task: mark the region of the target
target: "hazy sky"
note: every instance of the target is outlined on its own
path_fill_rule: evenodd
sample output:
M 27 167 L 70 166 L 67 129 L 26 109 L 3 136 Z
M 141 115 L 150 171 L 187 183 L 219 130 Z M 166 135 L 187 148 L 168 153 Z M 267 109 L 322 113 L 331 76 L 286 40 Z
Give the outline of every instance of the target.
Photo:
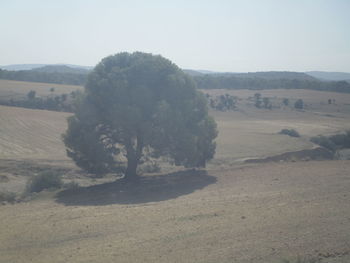
M 143 51 L 162 55 L 183 68 L 239 72 L 277 70 L 299 71 L 320 70 L 350 72 L 350 0 L 187 0 L 109 0 L 0 0 L 0 65 L 35 63 L 65 63 L 85 65 L 95 65 L 105 56 L 124 51 Z

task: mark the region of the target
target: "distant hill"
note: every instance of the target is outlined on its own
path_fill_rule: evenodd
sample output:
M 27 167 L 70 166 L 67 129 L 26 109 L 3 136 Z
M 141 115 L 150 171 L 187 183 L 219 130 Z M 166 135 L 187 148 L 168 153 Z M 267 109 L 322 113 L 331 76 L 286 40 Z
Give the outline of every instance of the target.
M 206 75 L 215 76 L 222 76 L 242 78 L 249 78 L 256 79 L 254 78 L 269 79 L 287 79 L 291 80 L 295 79 L 300 80 L 308 80 L 313 81 L 317 79 L 308 74 L 301 72 L 276 71 L 260 72 L 235 73 L 231 72 L 217 72 L 202 70 L 198 70 L 184 69 L 183 71 L 188 74 L 192 76 L 202 76 Z
M 90 70 L 94 67 L 89 66 L 85 66 L 69 64 L 14 64 L 12 65 L 0 66 L 0 69 L 12 71 L 32 70 L 34 69 L 41 68 L 48 66 L 49 67 L 53 67 L 66 66 L 70 68 L 77 69 Z
M 253 90 L 274 89 L 306 89 L 337 92 L 350 93 L 350 83 L 343 81 L 323 81 L 304 73 L 296 72 L 278 72 L 274 71 L 272 72 L 237 73 L 226 73 L 204 74 L 200 74 L 192 75 L 199 89 L 249 89 Z
M 46 65 L 48 66 L 39 67 L 32 70 L 35 71 L 50 73 L 65 73 L 82 74 L 86 74 L 90 71 L 88 69 L 79 67 L 72 67 L 65 65 Z
M 30 70 L 41 67 L 46 66 L 46 64 L 14 64 L 12 65 L 0 66 L 0 69 L 12 71 L 29 70 Z
M 199 89 L 251 89 L 255 90 L 268 89 L 306 89 L 341 92 L 350 93 L 350 82 L 345 80 L 350 80 L 350 73 L 330 72 L 310 72 L 306 73 L 300 72 L 276 71 L 262 72 L 235 73 L 229 72 L 215 72 L 203 70 L 198 70 L 184 69 L 184 72 L 192 76 Z M 79 85 L 85 85 L 88 74 L 92 67 L 64 64 L 47 65 L 37 64 L 23 64 L 21 65 L 11 65 L 0 68 L 0 79 L 62 84 Z M 17 70 L 8 70 L 10 67 Z M 27 70 L 18 70 L 20 69 L 27 68 Z M 31 67 L 34 69 L 29 69 Z
M 224 75 L 231 75 L 236 77 L 245 78 L 257 78 L 274 80 L 278 79 L 297 80 L 307 80 L 312 81 L 316 80 L 315 78 L 307 74 L 300 72 L 279 71 L 270 71 L 268 72 L 258 72 L 238 73 L 227 73 Z
M 30 70 L 19 70 L 13 71 L 0 69 L 0 79 L 12 80 L 21 81 L 38 82 L 47 83 L 66 84 L 73 85 L 84 85 L 86 81 L 89 71 L 80 69 L 76 69 L 64 66 L 55 67 L 47 66 Z
M 306 74 L 319 79 L 322 80 L 341 81 L 342 80 L 350 81 L 350 73 L 342 72 L 333 72 L 315 71 L 306 72 Z
M 187 74 L 191 76 L 199 76 L 204 74 L 200 72 L 200 71 L 188 69 L 183 69 L 183 71 Z

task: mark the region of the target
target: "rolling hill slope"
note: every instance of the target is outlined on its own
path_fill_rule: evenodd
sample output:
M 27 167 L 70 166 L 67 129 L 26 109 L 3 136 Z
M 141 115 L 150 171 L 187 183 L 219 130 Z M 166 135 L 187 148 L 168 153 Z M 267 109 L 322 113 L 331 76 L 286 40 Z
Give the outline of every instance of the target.
M 64 113 L 41 110 L 34 110 L 12 107 L 0 106 L 0 159 L 37 159 L 60 160 L 67 160 L 63 143 L 61 140 L 60 136 L 67 128 L 66 119 L 70 114 Z

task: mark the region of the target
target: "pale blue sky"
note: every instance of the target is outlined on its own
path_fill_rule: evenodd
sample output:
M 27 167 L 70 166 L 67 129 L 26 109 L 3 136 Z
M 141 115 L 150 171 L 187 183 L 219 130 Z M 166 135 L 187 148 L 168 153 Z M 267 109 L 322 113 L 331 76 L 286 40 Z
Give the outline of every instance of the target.
M 239 72 L 277 70 L 300 71 L 318 70 L 350 72 L 350 0 L 210 0 L 123 0 L 0 0 L 0 65 L 34 63 L 65 63 L 85 65 L 95 65 L 105 56 L 124 51 L 143 51 L 162 55 L 183 68 Z

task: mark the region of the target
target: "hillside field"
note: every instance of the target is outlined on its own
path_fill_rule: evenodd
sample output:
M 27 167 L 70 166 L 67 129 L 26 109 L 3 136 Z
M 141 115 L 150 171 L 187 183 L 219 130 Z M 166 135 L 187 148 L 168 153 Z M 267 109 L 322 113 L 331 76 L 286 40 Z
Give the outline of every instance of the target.
M 73 190 L 47 191 L 30 197 L 24 202 L 0 205 L 0 262 L 179 262 L 273 262 L 280 263 L 282 259 L 294 259 L 298 256 L 314 258 L 322 263 L 341 263 L 350 262 L 350 161 L 301 161 L 253 164 L 244 163 L 245 159 L 260 158 L 316 147 L 308 138 L 320 134 L 334 134 L 350 129 L 350 94 L 345 94 L 300 90 L 258 90 L 264 96 L 269 96 L 274 106 L 272 110 L 255 108 L 252 104 L 252 97 L 257 91 L 243 90 L 238 91 L 204 90 L 214 96 L 229 93 L 238 97 L 238 110 L 227 112 L 209 111 L 218 123 L 217 154 L 205 170 L 175 169 L 165 165 L 159 174 L 145 174 L 136 187 L 121 186 L 111 174 L 106 178 L 95 178 L 80 171 L 66 156 L 61 137 L 67 126 L 66 120 L 68 113 L 0 106 L 0 191 L 22 192 L 28 176 L 44 169 L 55 169 L 63 174 L 65 182 L 76 181 L 81 187 Z M 281 106 L 282 99 L 287 97 L 292 101 L 302 97 L 306 106 L 303 111 Z M 278 134 L 282 128 L 295 129 L 301 134 L 300 139 Z M 0 81 L 0 96 L 5 89 L 4 83 Z M 18 93 L 26 94 L 28 89 L 22 86 Z M 66 86 L 54 90 L 58 92 L 70 89 Z M 42 86 L 43 91 L 50 93 L 48 86 Z M 334 104 L 327 104 L 329 98 L 336 100 Z
M 17 81 L 0 79 L 0 100 L 19 99 L 25 98 L 29 91 L 34 90 L 38 96 L 59 95 L 64 93 L 68 94 L 72 92 L 83 88 L 80 86 L 45 83 L 31 82 Z M 49 90 L 52 88 L 54 88 L 54 93 Z

